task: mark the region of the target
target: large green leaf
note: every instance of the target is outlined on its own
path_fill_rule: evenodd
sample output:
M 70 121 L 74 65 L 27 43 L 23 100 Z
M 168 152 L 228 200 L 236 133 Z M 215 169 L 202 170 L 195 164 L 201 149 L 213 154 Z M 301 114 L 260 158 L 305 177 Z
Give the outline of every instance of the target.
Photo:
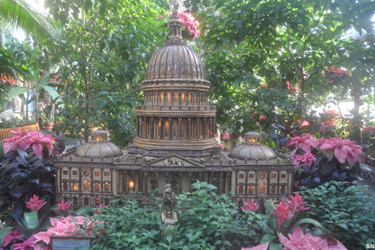
M 29 90 L 30 89 L 26 86 L 18 87 L 20 86 L 15 86 L 15 88 L 14 86 L 10 92 L 9 91 L 8 97 L 11 99 L 20 95 L 21 94 L 22 94 Z
M 1 229 L 0 232 L 0 246 L 3 246 L 4 240 L 7 234 L 12 228 L 13 227 L 5 227 Z
M 33 229 L 37 227 L 38 225 L 38 215 L 37 211 L 32 211 L 34 212 L 28 212 L 24 213 L 24 215 L 26 226 L 29 229 Z
M 306 218 L 298 221 L 294 224 L 291 230 L 292 232 L 298 226 L 302 224 L 311 224 L 322 230 L 328 237 L 333 238 L 333 237 L 327 228 L 319 222 L 313 219 L 307 218 Z

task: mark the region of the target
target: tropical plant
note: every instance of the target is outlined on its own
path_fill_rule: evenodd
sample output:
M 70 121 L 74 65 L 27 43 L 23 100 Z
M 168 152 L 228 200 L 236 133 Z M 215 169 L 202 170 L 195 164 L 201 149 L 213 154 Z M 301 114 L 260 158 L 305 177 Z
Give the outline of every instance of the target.
M 363 249 L 366 244 L 375 244 L 373 233 L 375 229 L 375 213 L 373 206 L 374 196 L 370 196 L 363 192 L 368 188 L 361 186 L 351 186 L 346 182 L 331 181 L 313 189 L 306 187 L 301 188 L 301 193 L 307 203 L 311 208 L 306 212 L 308 216 L 321 222 L 329 231 L 334 232 L 335 237 L 345 245 L 349 249 Z
M 54 194 L 54 190 L 53 161 L 50 155 L 53 151 L 53 138 L 49 135 L 43 135 L 36 131 L 23 132 L 21 131 L 16 131 L 11 138 L 4 140 L 4 144 L 5 160 L 1 163 L 0 172 L 0 210 L 3 211 L 12 208 L 13 212 L 15 218 L 19 219 L 24 209 L 24 205 L 23 201 L 27 200 L 35 194 L 41 196 Z
M 357 173 L 359 170 L 359 163 L 361 162 L 363 153 L 360 145 L 354 145 L 354 143 L 348 139 L 342 139 L 335 137 L 327 139 L 323 138 L 319 139 L 315 139 L 309 132 L 305 136 L 295 136 L 289 139 L 286 145 L 290 148 L 294 148 L 292 155 L 294 161 L 297 174 L 295 179 L 299 185 L 314 187 L 321 185 L 332 180 L 348 181 L 351 182 L 357 179 Z

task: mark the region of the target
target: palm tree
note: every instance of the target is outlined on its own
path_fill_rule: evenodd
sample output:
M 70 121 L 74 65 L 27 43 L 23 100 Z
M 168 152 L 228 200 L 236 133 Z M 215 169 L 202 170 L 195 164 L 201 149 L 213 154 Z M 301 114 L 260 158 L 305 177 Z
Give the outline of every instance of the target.
M 24 30 L 27 33 L 32 35 L 35 39 L 40 40 L 44 40 L 48 37 L 54 37 L 54 28 L 50 19 L 42 15 L 38 12 L 33 9 L 29 4 L 22 0 L 0 0 L 0 20 L 2 19 L 3 22 L 9 23 Z

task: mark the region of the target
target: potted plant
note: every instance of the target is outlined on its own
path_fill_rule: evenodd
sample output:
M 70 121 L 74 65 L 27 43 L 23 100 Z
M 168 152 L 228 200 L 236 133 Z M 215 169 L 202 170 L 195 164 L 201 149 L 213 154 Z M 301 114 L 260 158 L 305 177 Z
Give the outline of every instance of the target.
M 52 111 L 53 109 L 52 104 L 50 104 L 43 108 L 42 107 L 42 111 L 38 112 L 40 117 L 42 121 L 43 127 L 44 130 L 51 131 L 53 127 L 54 123 L 54 116 Z

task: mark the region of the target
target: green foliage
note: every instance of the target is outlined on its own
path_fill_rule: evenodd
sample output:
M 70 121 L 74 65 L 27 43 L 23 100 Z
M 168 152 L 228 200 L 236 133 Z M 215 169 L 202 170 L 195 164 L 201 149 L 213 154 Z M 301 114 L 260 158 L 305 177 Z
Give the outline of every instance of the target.
M 204 1 L 187 0 L 183 3 L 191 8 L 200 9 L 199 16 L 203 36 L 199 41 L 206 67 L 207 78 L 212 82 L 211 97 L 218 109 L 218 122 L 223 125 L 228 125 L 233 130 L 240 130 L 239 122 L 244 129 L 253 129 L 257 121 L 265 131 L 272 122 L 280 123 L 286 119 L 291 120 L 296 114 L 300 120 L 309 108 L 319 104 L 325 104 L 326 97 L 331 94 L 336 95 L 339 100 L 346 98 L 329 86 L 322 84 L 322 72 L 327 66 L 345 67 L 354 73 L 358 71 L 363 72 L 341 83 L 335 88 L 340 90 L 342 85 L 350 89 L 355 87 L 366 88 L 373 75 L 373 49 L 363 41 L 356 41 L 351 38 L 343 39 L 344 34 L 353 27 L 360 32 L 362 28 L 370 35 L 364 40 L 372 44 L 374 31 L 371 18 L 374 14 L 374 2 L 365 0 L 353 2 L 352 0 L 338 1 L 333 2 L 329 0 L 319 1 L 282 0 L 278 1 L 224 1 L 220 0 Z M 259 89 L 259 82 L 267 83 L 268 87 Z M 259 120 L 259 114 L 268 115 L 266 120 Z M 353 44 L 359 45 L 357 56 Z M 355 65 L 363 65 L 359 71 Z M 254 111 L 258 116 L 251 116 Z M 349 91 L 343 91 L 347 95 Z M 230 103 L 235 103 L 235 107 Z
M 348 183 L 332 181 L 314 189 L 302 188 L 301 193 L 311 209 L 306 211 L 309 216 L 321 222 L 329 231 L 333 232 L 334 236 L 349 249 L 362 249 L 366 244 L 375 243 L 373 235 L 375 228 L 375 212 L 373 208 L 374 202 L 374 196 L 370 197 L 362 191 L 363 187 L 359 186 L 347 186 Z
M 8 118 L 1 118 L 0 121 L 0 129 L 3 128 L 11 128 L 24 126 L 28 125 L 32 125 L 36 123 L 35 121 L 30 120 L 26 119 L 28 118 L 22 117 L 22 119 L 14 116 L 12 116 Z
M 202 182 L 198 182 L 192 185 L 192 192 L 176 195 L 177 202 L 176 209 L 178 220 L 178 224 L 168 228 L 161 221 L 162 206 L 160 198 L 154 197 L 156 202 L 153 208 L 141 208 L 138 202 L 130 198 L 126 198 L 121 206 L 115 206 L 101 209 L 99 214 L 94 214 L 93 218 L 106 222 L 103 227 L 98 226 L 94 229 L 99 232 L 103 232 L 98 238 L 94 239 L 92 247 L 96 249 L 212 249 L 239 249 L 243 246 L 254 245 L 260 240 L 261 225 L 258 222 L 262 220 L 263 216 L 259 214 L 247 214 L 243 215 L 239 213 L 227 194 L 217 196 L 214 191 L 215 187 L 209 184 Z

